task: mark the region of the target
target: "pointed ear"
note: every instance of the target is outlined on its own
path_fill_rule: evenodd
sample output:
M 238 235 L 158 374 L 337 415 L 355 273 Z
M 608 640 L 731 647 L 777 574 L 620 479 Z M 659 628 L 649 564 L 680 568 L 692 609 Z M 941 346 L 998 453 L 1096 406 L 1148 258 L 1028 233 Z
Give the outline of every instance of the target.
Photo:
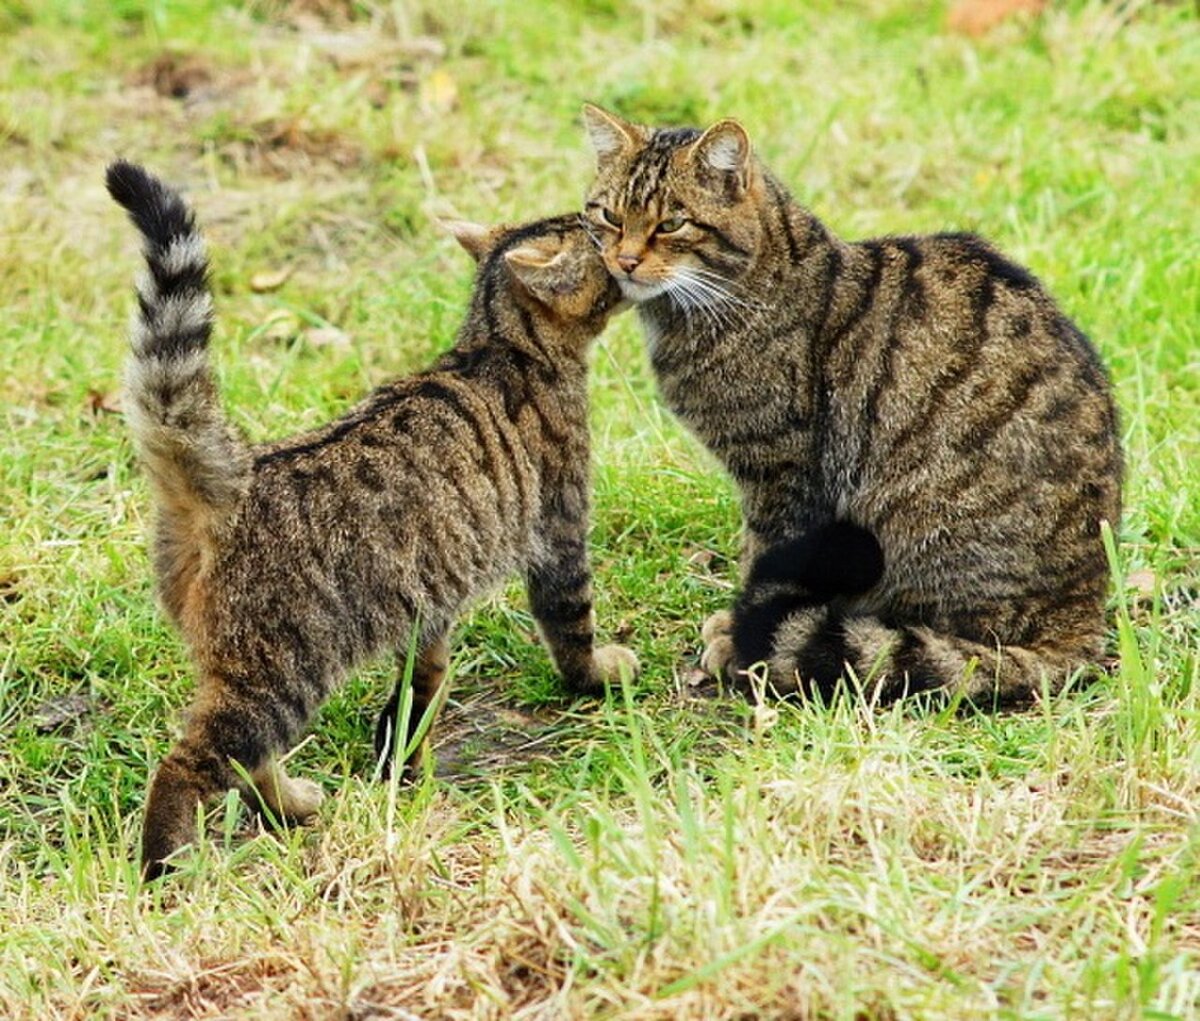
M 592 104 L 584 104 L 583 111 L 585 126 L 596 154 L 598 163 L 604 163 L 624 150 L 635 146 L 644 141 L 644 136 L 640 128 Z
M 439 220 L 440 225 L 455 237 L 459 244 L 478 262 L 485 256 L 494 243 L 498 228 L 490 228 L 480 224 L 462 220 Z
M 698 166 L 707 172 L 721 175 L 734 173 L 744 187 L 747 181 L 751 149 L 749 137 L 745 130 L 737 121 L 728 119 L 720 121 L 708 128 L 692 146 L 692 156 Z
M 533 245 L 523 245 L 505 252 L 503 258 L 515 277 L 531 291 L 543 298 L 570 290 L 574 285 L 569 272 L 569 261 L 564 251 L 549 251 Z

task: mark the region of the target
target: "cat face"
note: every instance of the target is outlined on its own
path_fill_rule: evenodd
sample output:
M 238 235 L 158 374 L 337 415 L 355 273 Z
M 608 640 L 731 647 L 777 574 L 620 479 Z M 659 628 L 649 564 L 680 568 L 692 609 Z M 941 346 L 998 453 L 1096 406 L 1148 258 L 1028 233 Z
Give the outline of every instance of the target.
M 736 121 L 721 121 L 702 133 L 693 129 L 654 129 L 630 123 L 589 104 L 584 110 L 585 121 L 597 158 L 597 175 L 586 198 L 585 215 L 599 240 L 603 261 L 627 298 L 640 303 L 667 294 L 684 310 L 716 302 L 753 262 L 761 240 L 761 228 L 755 205 L 761 186 L 746 132 Z
M 560 321 L 591 322 L 598 319 L 599 327 L 622 300 L 621 292 L 606 269 L 593 234 L 577 215 L 572 214 L 518 226 L 486 227 L 460 220 L 445 224 L 458 241 L 479 262 L 481 275 L 495 274 L 499 278 L 513 282 L 535 310 Z

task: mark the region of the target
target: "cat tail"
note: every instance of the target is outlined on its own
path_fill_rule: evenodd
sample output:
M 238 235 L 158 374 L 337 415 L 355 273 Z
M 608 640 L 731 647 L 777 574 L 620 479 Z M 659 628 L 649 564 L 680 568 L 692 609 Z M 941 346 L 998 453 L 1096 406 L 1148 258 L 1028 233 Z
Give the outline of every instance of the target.
M 805 608 L 821 606 L 838 597 L 852 597 L 866 592 L 881 580 L 885 567 L 883 551 L 874 533 L 847 520 L 836 520 L 812 528 L 799 537 L 770 546 L 754 559 L 743 590 L 733 605 L 731 624 L 734 663 L 739 671 L 770 658 L 776 633 L 784 619 Z
M 1071 673 L 1093 658 L 1087 650 L 1075 657 L 1056 650 L 983 643 L 914 625 L 889 625 L 874 617 L 843 614 L 829 605 L 796 610 L 779 624 L 767 662 L 769 683 L 780 693 L 820 694 L 827 702 L 853 673 L 850 690 L 857 684 L 866 698 L 885 704 L 910 695 L 934 691 L 944 698 L 959 697 L 981 709 L 1029 703 L 1044 690 L 1058 691 Z
M 238 504 L 247 487 L 250 473 L 249 449 L 224 418 L 207 353 L 213 318 L 206 249 L 192 213 L 178 194 L 140 167 L 120 160 L 107 167 L 106 182 L 109 193 L 126 210 L 143 237 L 147 272 L 137 281 L 138 307 L 131 327 L 131 354 L 125 377 L 127 415 L 143 464 L 158 498 L 168 539 L 200 538 Z

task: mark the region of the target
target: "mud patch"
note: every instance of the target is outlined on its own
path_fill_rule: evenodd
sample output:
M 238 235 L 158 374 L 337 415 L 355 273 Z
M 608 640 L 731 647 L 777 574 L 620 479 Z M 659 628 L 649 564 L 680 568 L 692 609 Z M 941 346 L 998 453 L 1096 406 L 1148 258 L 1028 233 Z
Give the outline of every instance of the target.
M 160 55 L 148 64 L 137 70 L 131 78 L 132 84 L 151 86 L 159 96 L 180 100 L 190 98 L 197 92 L 211 89 L 214 82 L 214 72 L 206 62 L 194 55 L 167 52 Z

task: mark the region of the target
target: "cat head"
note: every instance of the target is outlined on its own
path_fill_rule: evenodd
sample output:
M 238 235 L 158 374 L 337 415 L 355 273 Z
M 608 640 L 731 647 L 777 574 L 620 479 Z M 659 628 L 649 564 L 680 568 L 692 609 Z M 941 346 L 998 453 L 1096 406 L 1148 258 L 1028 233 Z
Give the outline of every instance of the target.
M 752 264 L 761 242 L 761 227 L 756 205 L 762 193 L 762 179 L 746 131 L 734 120 L 722 120 L 702 132 L 695 129 L 655 129 L 631 123 L 590 104 L 584 108 L 585 123 L 597 158 L 597 175 L 586 197 L 585 216 L 600 238 L 602 258 L 626 297 L 637 303 L 669 293 L 684 308 L 712 301 L 715 290 L 723 292 Z
M 446 221 L 445 226 L 479 265 L 477 291 L 485 292 L 499 285 L 509 291 L 517 301 L 533 313 L 552 318 L 560 323 L 580 323 L 599 333 L 611 312 L 621 303 L 622 296 L 603 263 L 593 233 L 576 213 L 521 225 L 488 227 L 464 221 Z

